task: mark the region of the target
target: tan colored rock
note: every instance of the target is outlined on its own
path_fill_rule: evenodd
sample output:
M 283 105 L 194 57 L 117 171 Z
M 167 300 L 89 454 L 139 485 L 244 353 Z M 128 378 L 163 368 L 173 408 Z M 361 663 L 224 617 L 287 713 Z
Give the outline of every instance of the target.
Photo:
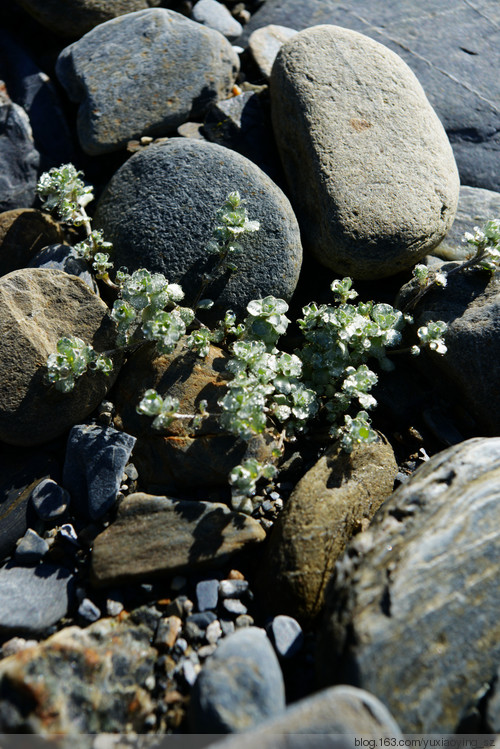
M 129 620 L 103 619 L 84 629 L 74 626 L 65 628 L 42 642 L 4 659 L 0 664 L 0 701 L 4 715 L 10 715 L 9 729 L 13 732 L 28 732 L 45 736 L 56 734 L 75 736 L 105 732 L 120 733 L 129 730 L 141 731 L 145 729 L 145 718 L 153 711 L 153 703 L 146 687 L 146 679 L 153 676 L 157 651 L 149 645 L 150 632 L 146 627 L 134 624 Z
M 82 280 L 58 270 L 36 269 L 21 269 L 0 278 L 0 439 L 12 445 L 40 445 L 60 435 L 90 414 L 102 400 L 113 383 L 118 369 L 118 359 L 115 364 L 115 371 L 109 378 L 99 372 L 87 373 L 78 380 L 73 391 L 64 394 L 46 384 L 46 362 L 49 354 L 55 352 L 58 339 L 65 336 L 74 335 L 93 345 L 98 352 L 112 349 L 115 341 L 114 325 L 108 315 L 108 307 Z
M 257 521 L 250 517 L 230 510 L 224 504 L 173 499 L 136 492 L 123 500 L 119 508 L 116 520 L 103 532 L 95 540 L 92 552 L 92 577 L 97 586 L 161 576 L 171 575 L 222 564 L 235 553 L 250 544 L 262 541 L 265 537 L 265 532 Z
M 117 383 L 114 397 L 117 413 L 114 424 L 118 428 L 138 438 L 134 451 L 134 462 L 140 472 L 143 486 L 153 493 L 173 491 L 177 488 L 212 487 L 226 484 L 229 471 L 246 456 L 254 456 L 262 460 L 270 459 L 272 441 L 264 436 L 256 438 L 249 444 L 223 432 L 219 426 L 217 417 L 209 417 L 194 431 L 190 420 L 176 420 L 163 434 L 152 428 L 152 418 L 138 414 L 136 408 L 147 389 L 154 388 L 162 396 L 167 394 L 180 399 L 179 411 L 184 414 L 197 414 L 199 401 L 206 399 L 208 413 L 220 413 L 217 401 L 225 392 L 227 377 L 224 373 L 227 357 L 221 349 L 212 346 L 207 358 L 201 358 L 181 342 L 170 356 L 158 356 L 153 346 L 145 346 L 131 357 L 120 373 Z
M 0 277 L 14 270 L 25 267 L 39 250 L 48 245 L 64 242 L 64 236 L 59 224 L 48 214 L 36 209 L 26 208 L 8 210 L 0 214 Z
M 322 610 L 326 587 L 338 558 L 353 535 L 364 529 L 384 500 L 391 494 L 397 467 L 392 449 L 384 438 L 377 443 L 357 446 L 350 455 L 343 451 L 337 444 L 333 445 L 305 475 L 297 485 L 273 528 L 258 578 L 258 586 L 274 611 L 289 614 L 304 622 L 314 619 Z
M 289 187 L 289 195 L 298 219 L 305 249 L 314 254 L 318 261 L 338 274 L 369 280 L 390 276 L 411 267 L 440 242 L 452 225 L 458 201 L 459 178 L 452 150 L 443 126 L 431 106 L 416 76 L 402 59 L 390 49 L 360 33 L 332 25 L 320 25 L 299 32 L 280 48 L 273 67 L 270 85 L 273 127 Z

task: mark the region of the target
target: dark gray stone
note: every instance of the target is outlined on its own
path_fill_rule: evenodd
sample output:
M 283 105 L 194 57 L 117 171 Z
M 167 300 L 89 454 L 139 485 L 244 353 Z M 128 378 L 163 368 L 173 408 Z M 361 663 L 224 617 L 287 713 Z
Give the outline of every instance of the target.
M 109 427 L 102 427 L 95 425 L 78 425 L 73 427 L 69 435 L 64 466 L 62 483 L 71 495 L 76 509 L 94 520 L 104 515 L 115 504 L 124 470 L 136 441 L 135 437 Z
M 262 749 L 354 749 L 361 746 L 371 747 L 376 746 L 386 738 L 388 746 L 396 746 L 393 741 L 403 739 L 400 729 L 384 705 L 373 695 L 363 690 L 348 686 L 338 686 L 318 692 L 290 706 L 279 716 L 267 720 L 257 729 L 212 745 L 210 749 L 251 749 L 257 745 Z
M 217 608 L 219 589 L 219 581 L 216 579 L 210 579 L 208 580 L 203 580 L 197 583 L 196 588 L 196 599 L 199 612 Z
M 97 284 L 89 268 L 89 264 L 78 254 L 74 248 L 63 244 L 56 244 L 45 247 L 37 253 L 26 267 L 39 268 L 56 269 L 81 278 L 94 292 L 98 291 Z
M 217 618 L 215 613 L 212 611 L 205 611 L 201 612 L 195 613 L 187 617 L 186 623 L 192 623 L 199 627 L 200 629 L 205 630 L 211 622 Z
M 260 230 L 244 237 L 242 243 L 244 250 L 234 259 L 238 269 L 229 276 L 226 272 L 207 288 L 206 295 L 215 301 L 214 314 L 230 309 L 242 313 L 250 300 L 271 294 L 286 299 L 290 298 L 297 283 L 302 257 L 298 225 L 288 200 L 278 187 L 254 164 L 233 151 L 214 144 L 174 137 L 162 145 L 153 145 L 134 155 L 120 168 L 106 188 L 97 207 L 94 224 L 104 230 L 105 236 L 113 243 L 115 267 L 125 266 L 131 271 L 145 266 L 154 271 L 164 273 L 171 282 L 180 282 L 186 294 L 184 303 L 189 304 L 198 292 L 202 274 L 215 267 L 215 256 L 207 253 L 206 247 L 211 238 L 217 211 L 231 191 L 238 190 L 247 203 L 248 217 L 260 221 Z
M 368 530 L 357 535 L 347 548 L 328 591 L 325 620 L 320 630 L 316 661 L 322 683 L 348 682 L 373 692 L 390 709 L 404 733 L 454 733 L 486 693 L 499 665 L 500 649 L 497 598 L 497 582 L 500 571 L 499 540 L 500 516 L 500 438 L 474 438 L 441 452 L 422 465 L 381 507 Z
M 4 82 L 0 81 L 0 162 L 2 167 L 0 173 L 0 211 L 32 206 L 35 199 L 35 190 L 38 176 L 39 154 L 34 145 L 33 137 L 28 116 L 20 106 L 11 101 L 6 91 Z
M 268 630 L 277 652 L 282 658 L 292 658 L 302 649 L 304 642 L 304 635 L 300 624 L 292 617 L 285 615 L 277 615 L 268 626 Z
M 4 634 L 18 634 L 22 633 L 35 634 L 41 633 L 60 619 L 67 613 L 73 585 L 73 576 L 69 570 L 52 564 L 42 563 L 35 567 L 22 567 L 9 564 L 0 570 L 0 631 Z
M 15 556 L 16 563 L 22 565 L 37 564 L 47 552 L 49 547 L 46 541 L 42 538 L 32 529 L 29 527 L 17 546 Z
M 404 59 L 416 74 L 447 132 L 452 145 L 463 184 L 500 191 L 500 111 L 497 105 L 500 95 L 500 79 L 495 72 L 500 66 L 499 38 L 500 8 L 496 0 L 482 0 L 480 6 L 460 0 L 448 0 L 445 7 L 438 6 L 431 0 L 351 0 L 348 4 L 324 0 L 268 0 L 253 16 L 237 43 L 246 46 L 249 35 L 258 28 L 272 24 L 287 26 L 300 30 L 320 24 L 332 24 L 355 30 L 367 35 L 389 47 Z
M 19 4 L 40 23 L 58 35 L 69 37 L 80 37 L 94 27 L 118 16 L 158 5 L 161 0 L 20 0 Z
M 95 155 L 121 149 L 128 141 L 145 135 L 158 136 L 173 133 L 180 124 L 203 113 L 212 101 L 229 96 L 239 69 L 239 60 L 228 41 L 218 32 L 196 23 L 175 12 L 160 7 L 121 16 L 98 26 L 60 53 L 55 72 L 71 99 L 80 103 L 77 126 L 80 143 L 87 153 Z
M 446 355 L 439 355 L 427 350 L 417 358 L 417 364 L 427 376 L 435 380 L 453 404 L 455 417 L 466 425 L 474 421 L 476 432 L 498 437 L 500 433 L 500 425 L 498 417 L 500 410 L 500 390 L 497 385 L 500 380 L 500 274 L 475 269 L 451 275 L 445 288 L 433 288 L 412 311 L 417 329 L 431 321 L 442 320 L 449 325 L 444 337 L 447 348 Z M 411 283 L 403 287 L 398 304 L 404 304 L 410 299 L 413 287 Z M 440 263 L 441 268 L 454 268 L 456 264 Z
M 52 479 L 44 479 L 31 491 L 31 500 L 38 516 L 43 520 L 50 520 L 58 518 L 65 512 L 71 499 L 69 493 Z
M 123 622 L 105 618 L 85 628 L 74 626 L 65 628 L 29 650 L 11 656 L 0 661 L 0 729 L 14 733 L 26 732 L 39 735 L 42 740 L 55 734 L 59 735 L 62 745 L 91 746 L 82 742 L 82 734 L 146 732 L 146 720 L 153 710 L 153 703 L 146 684 L 154 677 L 154 669 L 157 652 L 150 644 L 150 631 L 145 627 L 136 625 L 127 617 Z
M 236 151 L 252 161 L 281 186 L 284 181 L 284 177 L 278 155 L 272 129 L 268 102 L 263 101 L 261 94 L 251 91 L 246 91 L 239 95 L 213 104 L 207 112 L 203 126 L 202 133 L 207 140 Z
M 192 12 L 192 19 L 197 22 L 216 30 L 228 39 L 233 41 L 241 35 L 243 28 L 239 22 L 233 17 L 227 7 L 216 0 L 198 0 L 195 5 Z
M 338 274 L 366 280 L 383 278 L 411 268 L 439 243 L 452 225 L 458 200 L 459 178 L 452 150 L 445 131 L 416 77 L 404 60 L 386 46 L 352 30 L 330 25 L 322 25 L 299 32 L 281 47 L 273 67 L 270 84 L 272 120 L 277 143 L 287 180 L 290 198 L 298 219 L 305 248 L 323 265 Z
M 192 729 L 194 733 L 226 733 L 247 731 L 267 718 L 278 714 L 284 710 L 285 700 L 283 678 L 277 658 L 264 630 L 252 626 L 238 631 L 223 640 L 213 655 L 206 661 L 193 689 L 190 704 Z
M 461 185 L 460 190 L 457 211 L 453 225 L 441 243 L 434 249 L 432 254 L 447 260 L 463 260 L 474 249 L 467 243 L 462 241 L 465 232 L 473 233 L 476 226 L 482 227 L 485 222 L 500 216 L 500 192 Z
M 75 156 L 72 138 L 61 104 L 59 95 L 48 75 L 40 69 L 26 49 L 10 34 L 5 29 L 0 29 L 0 79 L 4 80 L 11 99 L 25 110 L 30 122 L 35 147 L 40 155 L 40 172 L 45 171 L 55 166 L 74 161 Z
M 88 598 L 84 598 L 81 602 L 78 608 L 78 612 L 79 616 L 87 622 L 92 623 L 98 620 L 101 616 L 101 612 L 99 608 Z

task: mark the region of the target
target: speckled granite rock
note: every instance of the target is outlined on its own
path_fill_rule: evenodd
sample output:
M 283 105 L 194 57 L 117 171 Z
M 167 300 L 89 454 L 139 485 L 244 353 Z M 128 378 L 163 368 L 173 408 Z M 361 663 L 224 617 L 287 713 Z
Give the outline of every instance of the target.
M 53 352 L 60 337 L 74 335 L 92 343 L 97 351 L 113 349 L 115 337 L 114 326 L 108 315 L 108 308 L 83 281 L 58 270 L 36 269 L 22 269 L 0 278 L 0 438 L 9 444 L 26 445 L 42 444 L 49 441 L 86 417 L 101 401 L 113 383 L 120 366 L 116 359 L 115 371 L 108 377 L 98 372 L 88 373 L 80 378 L 71 392 L 65 394 L 48 387 L 45 381 L 47 356 Z
M 147 679 L 153 677 L 156 652 L 150 645 L 150 631 L 144 626 L 134 624 L 129 620 L 119 622 L 113 619 L 99 621 L 84 629 L 75 626 L 66 628 L 39 644 L 2 660 L 0 664 L 0 731 L 8 733 L 27 732 L 44 736 L 57 734 L 74 737 L 94 733 L 120 733 L 126 730 L 139 732 L 144 729 L 146 718 L 154 707 L 146 686 Z
M 443 127 L 416 77 L 402 59 L 385 46 L 361 34 L 335 26 L 324 25 L 301 31 L 282 46 L 274 63 L 271 79 L 271 98 L 274 132 L 288 183 L 290 197 L 298 218 L 305 247 L 321 263 L 339 274 L 369 280 L 390 276 L 411 267 L 440 242 L 452 225 L 458 199 L 459 179 L 451 147 Z
M 244 237 L 241 241 L 244 250 L 235 257 L 236 272 L 219 275 L 204 293 L 215 301 L 214 315 L 229 309 L 246 314 L 246 306 L 250 300 L 271 294 L 289 300 L 296 286 L 302 261 L 302 250 L 298 225 L 288 199 L 264 172 L 247 159 L 233 151 L 215 144 L 184 138 L 173 138 L 161 145 L 153 145 L 134 155 L 117 171 L 100 198 L 95 215 L 95 225 L 103 229 L 106 237 L 113 243 L 115 267 L 125 266 L 131 271 L 145 266 L 152 271 L 164 273 L 171 282 L 180 282 L 185 292 L 185 304 L 194 299 L 200 287 L 201 276 L 215 267 L 215 256 L 207 253 L 206 246 L 211 239 L 217 212 L 230 192 L 237 190 L 246 201 L 249 218 L 260 221 L 260 230 Z
M 333 445 L 305 475 L 297 485 L 272 529 L 257 579 L 258 589 L 270 610 L 279 613 L 287 613 L 309 623 L 321 612 L 324 603 L 325 589 L 336 562 L 351 537 L 368 523 L 382 503 L 392 492 L 397 466 L 392 449 L 385 439 L 376 443 L 358 446 L 349 454 L 341 450 L 338 444 Z
M 265 533 L 258 522 L 248 516 L 231 511 L 224 504 L 186 500 L 178 500 L 139 493 L 128 495 L 120 504 L 116 520 L 96 538 L 92 552 L 92 573 L 95 584 L 102 585 L 143 579 L 153 576 L 164 576 L 222 564 L 233 554 L 248 544 L 259 542 L 265 538 Z
M 80 142 L 86 152 L 93 155 L 119 150 L 130 140 L 145 135 L 157 136 L 171 133 L 191 116 L 200 115 L 212 101 L 229 96 L 239 67 L 239 60 L 228 41 L 218 32 L 196 23 L 175 12 L 161 8 L 155 8 L 125 15 L 100 25 L 61 52 L 56 65 L 56 73 L 71 99 L 80 103 L 77 126 Z
M 405 733 L 453 733 L 488 690 L 500 660 L 500 631 L 496 591 L 500 569 L 499 542 L 500 514 L 500 438 L 474 438 L 441 452 L 424 464 L 390 497 L 376 515 L 369 530 L 354 538 L 337 567 L 337 574 L 328 591 L 325 621 L 320 631 L 316 665 L 323 683 L 344 681 L 369 690 L 388 707 Z

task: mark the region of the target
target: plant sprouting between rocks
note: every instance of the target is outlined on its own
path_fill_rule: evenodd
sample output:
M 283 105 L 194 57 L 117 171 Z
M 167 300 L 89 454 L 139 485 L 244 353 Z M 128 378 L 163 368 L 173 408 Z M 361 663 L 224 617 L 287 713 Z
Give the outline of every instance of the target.
M 332 282 L 332 304 L 307 304 L 295 324 L 303 340 L 292 352 L 278 346 L 290 324 L 287 302 L 272 295 L 249 302 L 245 319 L 239 323 L 230 309 L 213 329 L 203 324 L 196 316 L 198 311 L 212 307 L 213 302 L 204 295 L 217 273 L 234 271 L 237 254 L 242 251 L 244 235 L 259 230 L 259 222 L 250 219 L 239 193 L 231 192 L 217 213 L 212 237 L 206 251 L 218 255 L 213 271 L 201 279 L 200 289 L 191 308 L 179 306 L 184 296 L 181 286 L 143 268 L 132 273 L 117 271 L 114 283 L 109 278 L 111 245 L 92 226 L 84 207 L 93 199 L 91 187 L 86 186 L 73 166 L 68 164 L 42 175 L 37 191 L 46 209 L 54 211 L 62 221 L 85 228 L 86 238 L 75 247 L 92 266 L 98 278 L 116 289 L 118 297 L 110 314 L 117 327 L 116 347 L 127 351 L 152 340 L 160 354 L 172 353 L 181 338 L 203 358 L 208 354 L 211 342 L 219 344 L 229 353 L 227 390 L 218 402 L 220 426 L 245 442 L 266 431 L 274 435 L 279 453 L 284 442 L 306 432 L 313 420 L 322 419 L 328 423 L 331 435 L 340 439 L 344 450 L 351 451 L 356 444 L 377 440 L 368 413 L 377 403 L 370 391 L 379 379 L 371 364 L 384 371 L 394 368 L 388 353 L 401 342 L 403 327 L 412 319 L 403 311 L 384 303 L 353 302 L 358 296 L 349 277 Z M 435 272 L 420 264 L 413 271 L 418 288 L 407 308 L 412 308 L 433 285 L 445 286 L 450 273 L 474 267 L 497 271 L 500 261 L 500 221 L 492 221 L 465 237 L 475 253 L 461 265 L 447 272 Z M 62 338 L 47 361 L 48 381 L 63 392 L 71 391 L 77 378 L 90 368 L 109 373 L 113 366 L 107 352 L 99 354 L 79 338 Z M 166 430 L 175 419 L 188 419 L 195 430 L 208 415 L 206 401 L 201 403 L 197 414 L 181 414 L 179 401 L 166 393 L 162 395 L 147 389 L 136 410 L 152 418 L 154 429 Z M 234 508 L 251 513 L 259 479 L 271 480 L 277 468 L 249 457 L 230 472 Z M 415 355 L 424 346 L 444 355 L 446 323 L 437 320 L 417 329 L 418 342 L 409 349 Z

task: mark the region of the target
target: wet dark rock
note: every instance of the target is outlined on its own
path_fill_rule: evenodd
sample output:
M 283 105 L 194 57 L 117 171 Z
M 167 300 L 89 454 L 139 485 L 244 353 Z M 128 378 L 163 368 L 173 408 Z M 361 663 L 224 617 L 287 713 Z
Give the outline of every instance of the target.
M 61 52 L 56 65 L 56 72 L 70 99 L 80 104 L 77 125 L 79 139 L 83 149 L 93 155 L 119 150 L 130 140 L 146 136 L 166 135 L 174 132 L 181 123 L 204 112 L 211 102 L 229 96 L 239 67 L 239 60 L 228 41 L 218 32 L 196 23 L 173 11 L 162 8 L 154 8 L 121 16 L 98 26 Z
M 231 511 L 223 504 L 172 499 L 139 493 L 128 496 L 121 502 L 116 520 L 101 534 L 96 538 L 92 552 L 92 572 L 95 583 L 101 585 L 147 578 L 154 575 L 161 576 L 204 568 L 216 567 L 224 562 L 237 551 L 250 544 L 262 541 L 266 535 L 258 522 L 247 516 Z
M 122 479 L 124 469 L 127 464 L 136 441 L 135 437 L 110 427 L 101 427 L 97 425 L 78 425 L 73 427 L 69 435 L 63 472 L 63 486 L 71 495 L 76 510 L 94 520 L 103 516 L 115 503 Z
M 240 630 L 223 640 L 211 658 L 206 661 L 193 689 L 190 707 L 191 726 L 194 733 L 227 733 L 247 731 L 268 717 L 278 714 L 284 710 L 285 700 L 283 678 L 277 658 L 264 630 L 252 627 Z
M 67 613 L 72 593 L 73 577 L 69 569 L 43 562 L 35 567 L 25 567 L 9 564 L 0 570 L 0 631 L 4 634 L 39 634 L 58 621 Z
M 498 539 L 500 523 L 499 483 L 500 473 L 500 438 L 474 438 L 441 452 L 422 465 L 381 507 L 368 530 L 354 538 L 340 562 L 327 594 L 325 621 L 319 633 L 319 644 L 316 662 L 323 683 L 344 681 L 369 690 L 387 705 L 405 733 L 453 733 L 486 693 L 498 667 L 500 652 L 496 598 L 496 587 L 499 570 Z

